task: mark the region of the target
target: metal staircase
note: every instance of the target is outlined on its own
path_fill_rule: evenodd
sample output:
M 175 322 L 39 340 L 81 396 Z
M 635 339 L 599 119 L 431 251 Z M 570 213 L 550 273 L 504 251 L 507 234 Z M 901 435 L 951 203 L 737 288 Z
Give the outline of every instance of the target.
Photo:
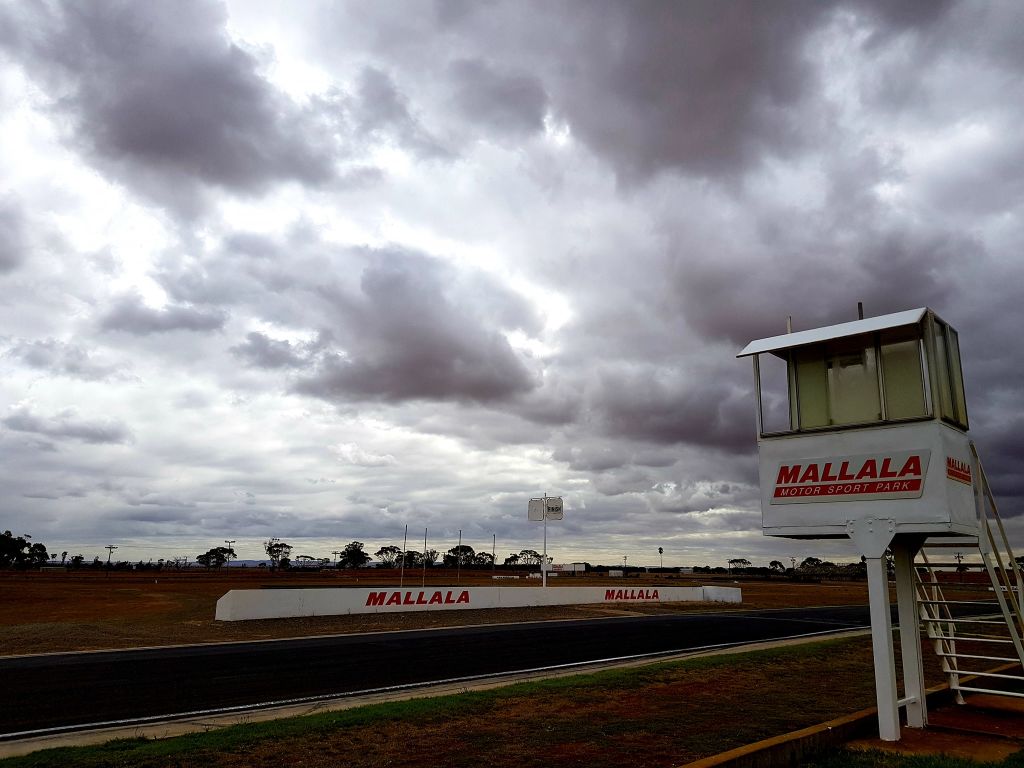
M 926 540 L 914 563 L 918 608 L 923 627 L 939 658 L 950 687 L 959 703 L 963 703 L 963 693 L 981 693 L 1024 698 L 1024 580 L 1020 564 L 1014 559 L 993 495 L 973 442 L 971 447 L 977 479 L 974 487 L 979 526 L 979 535 L 953 538 L 934 537 Z

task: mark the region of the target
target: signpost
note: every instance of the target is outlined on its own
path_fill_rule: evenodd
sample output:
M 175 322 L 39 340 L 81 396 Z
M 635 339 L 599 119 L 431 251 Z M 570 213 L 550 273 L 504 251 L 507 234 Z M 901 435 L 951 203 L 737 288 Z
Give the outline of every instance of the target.
M 545 494 L 542 498 L 530 498 L 528 506 L 528 520 L 533 521 L 544 521 L 544 533 L 543 550 L 541 566 L 542 578 L 542 587 L 547 587 L 548 560 L 546 552 L 547 536 L 547 520 L 563 520 L 563 501 L 561 497 L 549 497 Z

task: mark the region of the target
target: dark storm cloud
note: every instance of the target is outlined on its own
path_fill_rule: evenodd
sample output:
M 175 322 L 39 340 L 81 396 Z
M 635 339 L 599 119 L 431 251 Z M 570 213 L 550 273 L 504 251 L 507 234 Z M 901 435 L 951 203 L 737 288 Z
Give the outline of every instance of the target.
M 905 0 L 894 3 L 887 0 L 857 0 L 846 4 L 853 9 L 877 16 L 884 23 L 879 33 L 899 32 L 909 28 L 927 27 L 945 16 L 956 3 L 956 0 Z
M 17 28 L 14 42 L 8 44 L 30 75 L 46 83 L 53 108 L 67 117 L 74 130 L 74 141 L 97 166 L 152 198 L 181 210 L 194 210 L 203 187 L 217 187 L 240 193 L 258 193 L 275 181 L 294 180 L 310 184 L 323 183 L 334 175 L 329 141 L 301 109 L 273 89 L 259 73 L 257 59 L 225 38 L 225 13 L 218 4 L 190 0 L 174 4 L 119 2 L 96 4 L 63 3 L 23 5 L 10 10 Z
M 700 178 L 737 179 L 772 159 L 790 160 L 823 141 L 836 129 L 822 86 L 829 73 L 820 71 L 813 60 L 817 34 L 842 15 L 853 17 L 869 37 L 866 47 L 888 44 L 903 36 L 926 38 L 950 14 L 953 2 L 889 3 L 871 0 L 824 3 L 807 0 L 773 3 L 739 0 L 725 4 L 712 0 L 673 3 L 648 0 L 628 3 L 600 0 L 596 2 L 499 2 L 486 4 L 436 3 L 433 7 L 380 3 L 324 18 L 325 35 L 352 34 L 353 44 L 365 45 L 410 79 L 430 73 L 429 88 L 437 84 L 437 70 L 442 64 L 458 117 L 488 128 L 492 135 L 535 130 L 548 111 L 628 182 L 643 182 L 666 170 Z
M 219 310 L 204 310 L 189 306 L 176 306 L 170 305 L 161 309 L 148 308 L 139 296 L 126 296 L 116 301 L 112 309 L 103 316 L 99 324 L 103 330 L 124 332 L 139 336 L 183 330 L 200 332 L 221 329 L 226 321 L 226 314 Z
M 872 161 L 872 155 L 862 154 L 830 168 L 828 206 L 814 213 L 752 200 L 741 229 L 749 229 L 749 239 L 730 237 L 712 244 L 695 241 L 686 233 L 687 224 L 672 225 L 671 279 L 687 324 L 708 340 L 728 340 L 738 349 L 751 340 L 785 332 L 787 316 L 792 316 L 795 331 L 856 319 L 856 302 L 863 299 L 867 315 L 877 315 L 918 306 L 943 307 L 962 284 L 957 265 L 985 258 L 985 247 L 971 235 L 939 221 L 925 225 L 904 219 L 880 203 L 872 188 L 886 180 L 886 171 Z
M 21 207 L 12 196 L 0 196 L 0 275 L 12 271 L 22 263 L 27 254 L 27 247 L 24 217 Z
M 509 291 L 481 279 L 467 281 L 439 261 L 406 252 L 376 252 L 374 262 L 363 271 L 357 294 L 325 296 L 341 310 L 340 324 L 334 330 L 344 350 L 340 353 L 322 356 L 316 373 L 298 381 L 296 391 L 330 400 L 364 399 L 390 401 L 418 400 L 499 401 L 530 391 L 536 386 L 533 374 L 513 350 L 501 330 L 537 322 L 532 311 Z
M 52 338 L 36 340 L 21 340 L 11 346 L 3 355 L 8 358 L 15 359 L 28 366 L 35 369 L 86 380 L 103 380 L 118 372 L 119 367 L 97 362 L 83 346 L 77 344 L 64 342 Z
M 982 431 L 986 435 L 978 439 L 978 449 L 989 481 L 1000 506 L 1000 515 L 1008 517 L 1024 515 L 1024 508 L 1021 503 L 1024 499 L 1024 471 L 1019 457 L 1024 456 L 1024 417 L 1016 415 L 998 414 L 995 423 L 984 424 L 980 430 L 976 428 L 971 431 Z
M 467 121 L 478 124 L 483 129 L 491 133 L 521 137 L 542 130 L 547 104 L 547 95 L 539 79 L 531 74 L 501 71 L 488 62 L 480 59 L 461 59 L 450 64 L 450 76 L 455 92 L 453 101 L 457 112 Z
M 699 0 L 683 3 L 644 2 L 620 3 L 609 1 L 596 3 L 563 3 L 560 7 L 576 33 L 571 66 L 572 77 L 561 80 L 554 99 L 556 110 L 568 120 L 574 134 L 612 164 L 622 179 L 642 179 L 667 169 L 698 177 L 732 177 L 757 167 L 770 157 L 789 159 L 827 139 L 833 127 L 820 89 L 826 73 L 817 71 L 807 56 L 810 38 L 843 11 L 862 19 L 879 42 L 932 27 L 950 12 L 953 2 L 890 3 L 879 0 L 822 3 L 811 0 L 772 3 L 744 0 L 723 4 L 714 0 Z
M 0 424 L 13 431 L 34 434 L 58 440 L 67 439 L 75 440 L 91 444 L 123 444 L 131 441 L 131 434 L 125 425 L 112 421 L 88 421 L 78 419 L 73 411 L 66 411 L 51 417 L 39 417 L 23 406 L 0 420 Z
M 231 348 L 232 354 L 241 359 L 250 367 L 269 369 L 290 368 L 300 368 L 308 365 L 309 359 L 298 347 L 285 340 L 278 340 L 272 339 L 261 333 L 254 332 L 247 334 L 245 342 Z
M 560 6 L 578 32 L 570 59 L 573 76 L 559 83 L 554 106 L 568 121 L 574 134 L 613 165 L 622 178 L 639 179 L 670 168 L 693 176 L 729 176 L 742 172 L 768 154 L 786 156 L 804 145 L 813 127 L 798 110 L 817 84 L 816 75 L 803 59 L 804 39 L 831 10 L 828 4 L 809 2 L 766 4 L 752 1 L 723 4 L 712 0 L 681 3 L 636 2 L 565 3 Z
M 607 434 L 658 443 L 685 443 L 740 452 L 751 449 L 753 439 L 751 393 L 729 387 L 731 376 L 720 381 L 715 374 L 693 374 L 673 377 L 652 369 L 643 372 L 606 374 L 602 377 L 592 402 L 594 414 Z

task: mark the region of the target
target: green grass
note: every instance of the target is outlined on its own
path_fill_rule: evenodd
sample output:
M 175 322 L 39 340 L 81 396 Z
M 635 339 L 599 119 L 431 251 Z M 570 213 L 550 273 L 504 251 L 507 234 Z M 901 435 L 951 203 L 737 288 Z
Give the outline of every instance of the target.
M 1024 768 L 1024 752 L 1018 753 L 999 763 L 979 763 L 974 761 L 944 756 L 904 756 L 875 751 L 864 752 L 842 749 L 804 764 L 804 768 L 977 768 L 981 766 L 999 766 L 1003 768 Z

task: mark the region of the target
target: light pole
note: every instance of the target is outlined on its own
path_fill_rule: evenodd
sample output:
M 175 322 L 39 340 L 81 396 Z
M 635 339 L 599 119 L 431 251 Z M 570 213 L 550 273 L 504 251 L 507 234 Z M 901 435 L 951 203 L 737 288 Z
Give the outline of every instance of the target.
M 424 535 L 424 545 L 422 562 L 421 567 L 421 588 L 425 586 L 425 578 L 427 555 L 427 542 L 428 528 L 425 526 Z
M 234 552 L 232 546 L 237 540 L 225 540 L 225 544 L 227 545 L 226 559 L 225 568 L 228 569 L 230 568 L 230 560 Z
M 107 545 L 106 547 L 108 550 L 108 557 L 106 566 L 105 577 L 109 578 L 110 564 L 111 557 L 113 550 L 119 548 L 115 545 Z
M 400 589 L 404 587 L 404 572 L 406 563 L 408 534 L 408 524 L 406 524 L 405 529 L 400 574 Z

